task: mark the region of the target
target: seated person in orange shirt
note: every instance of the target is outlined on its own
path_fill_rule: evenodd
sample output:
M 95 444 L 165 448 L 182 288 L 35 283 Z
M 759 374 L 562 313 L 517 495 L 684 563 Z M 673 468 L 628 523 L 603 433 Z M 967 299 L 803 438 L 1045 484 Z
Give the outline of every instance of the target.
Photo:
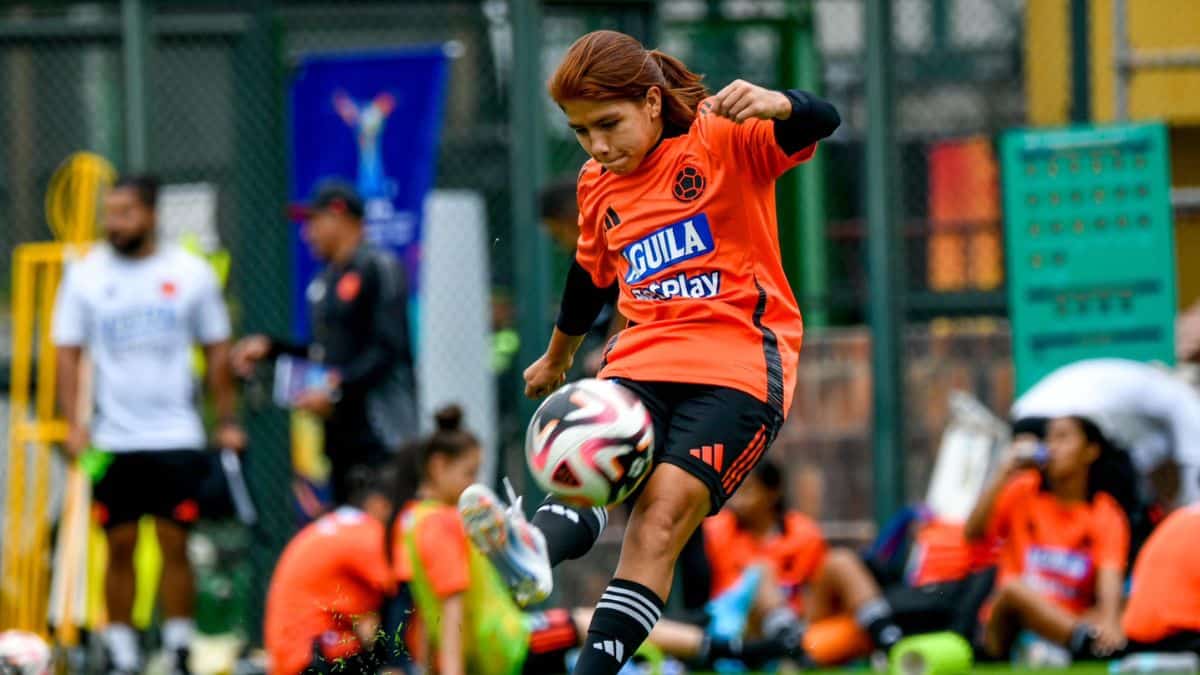
M 349 475 L 352 487 L 350 505 L 337 509 L 303 528 L 286 546 L 277 564 L 268 590 L 264 630 L 265 646 L 271 660 L 270 672 L 277 675 L 374 672 L 387 663 L 376 639 L 380 626 L 380 611 L 388 598 L 396 592 L 396 584 L 385 549 L 385 525 L 394 513 L 390 494 L 395 488 L 394 467 L 358 468 Z
M 749 632 L 775 638 L 791 634 L 801 641 L 805 659 L 821 665 L 829 665 L 868 653 L 873 646 L 888 650 L 902 635 L 887 601 L 859 555 L 848 549 L 828 550 L 818 525 L 802 513 L 785 511 L 783 489 L 784 476 L 778 465 L 764 459 L 720 513 L 704 523 L 705 541 L 712 573 L 714 600 L 709 609 L 713 616 L 709 631 L 719 635 L 727 634 L 725 615 L 737 616 L 736 597 L 742 592 L 744 601 L 753 602 Z M 801 637 L 801 616 L 806 615 L 809 625 Z M 745 596 L 757 577 L 757 594 Z
M 1130 596 L 1123 615 L 1122 626 L 1129 641 L 1127 651 L 1191 651 L 1200 653 L 1200 543 L 1200 504 L 1194 504 L 1174 512 L 1151 534 L 1141 551 L 1134 566 Z
M 784 630 L 799 629 L 799 617 L 803 616 L 806 587 L 816 574 L 825 558 L 826 544 L 818 525 L 805 514 L 786 511 L 783 493 L 784 476 L 779 466 L 769 459 L 763 459 L 720 513 L 706 520 L 703 525 L 705 547 L 711 574 L 711 594 L 715 599 L 743 582 L 749 569 L 761 574 L 750 614 L 750 632 L 754 634 L 776 634 Z
M 1046 456 L 1007 457 L 992 484 L 983 492 L 966 525 L 966 536 L 974 541 L 992 537 L 1001 541 L 997 586 L 986 615 L 983 650 L 995 659 L 1007 657 L 1021 629 L 1029 629 L 1068 647 L 1075 653 L 1105 658 L 1123 647 L 1126 640 L 1120 619 L 1122 587 L 1129 547 L 1129 527 L 1121 503 L 1133 494 L 1131 465 L 1112 448 L 1093 421 L 1072 416 L 1050 419 L 1045 432 Z M 1037 608 L 1050 605 L 1078 620 L 1066 633 L 1047 623 Z
M 1152 533 L 1140 552 L 1134 567 L 1130 594 L 1120 622 L 1127 640 L 1123 653 L 1192 651 L 1200 654 L 1200 556 L 1196 543 L 1200 538 L 1200 506 L 1194 505 L 1179 510 L 1171 515 Z M 1090 624 L 1051 600 L 1038 595 L 1027 595 L 1018 606 L 1025 623 L 1044 637 L 1063 646 L 1076 648 L 1076 656 L 1087 658 L 1094 655 L 1089 648 L 1094 635 Z

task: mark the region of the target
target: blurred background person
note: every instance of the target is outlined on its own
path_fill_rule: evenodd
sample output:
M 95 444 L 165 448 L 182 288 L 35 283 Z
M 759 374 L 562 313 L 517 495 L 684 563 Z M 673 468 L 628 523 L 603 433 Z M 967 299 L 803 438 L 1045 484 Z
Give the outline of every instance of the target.
M 56 301 L 53 330 L 58 366 L 58 398 L 70 431 L 64 449 L 73 460 L 92 447 L 105 455 L 107 465 L 94 487 L 95 513 L 107 536 L 108 552 L 105 593 L 108 622 L 102 633 L 113 673 L 136 673 L 143 665 L 137 635 L 131 626 L 135 589 L 134 551 L 142 515 L 154 516 L 163 565 L 161 591 L 164 647 L 171 653 L 174 672 L 185 672 L 193 631 L 194 582 L 187 552 L 187 529 L 201 516 L 206 480 L 219 470 L 213 453 L 206 452 L 207 440 L 196 404 L 192 349 L 199 343 L 206 357 L 209 390 L 218 421 L 213 440 L 222 448 L 242 449 L 247 439 L 235 417 L 235 394 L 228 366 L 230 323 L 216 275 L 203 260 L 173 245 L 158 242 L 156 232 L 157 178 L 147 175 L 132 175 L 120 179 L 102 200 L 105 242 L 68 269 Z M 95 413 L 92 425 L 84 423 L 87 412 L 77 407 L 83 352 L 91 358 Z
M 703 526 L 706 557 L 711 567 L 711 590 L 714 601 L 710 606 L 714 621 L 724 633 L 725 613 L 737 606 L 731 594 L 726 601 L 719 598 L 745 583 L 747 574 L 761 574 L 761 579 L 752 585 L 759 588 L 740 602 L 752 601 L 749 630 L 751 634 L 778 635 L 800 631 L 800 620 L 805 610 L 804 600 L 809 584 L 820 569 L 826 555 L 826 544 L 818 524 L 804 514 L 787 509 L 784 488 L 785 472 L 771 459 L 763 459 L 721 512 L 705 521 Z M 742 610 L 738 607 L 733 614 L 740 615 Z
M 1030 596 L 1041 596 L 1089 624 L 1088 639 L 1094 642 L 1094 656 L 1108 656 L 1124 646 L 1125 638 L 1119 617 L 1130 540 L 1129 526 L 1121 502 L 1131 498 L 1133 488 L 1127 461 L 1108 443 L 1095 423 L 1082 417 L 1056 417 L 1048 422 L 1045 438 L 1047 453 L 1044 458 L 1013 454 L 1008 456 L 967 520 L 965 532 L 970 541 L 991 537 L 1001 541 L 996 591 L 990 603 L 983 644 L 985 653 L 997 659 L 1007 658 L 1021 628 L 1027 628 L 1021 608 Z
M 1181 466 L 1181 503 L 1190 503 L 1200 499 L 1200 393 L 1165 368 L 1132 360 L 1107 358 L 1082 360 L 1059 368 L 1042 379 L 1013 403 L 1011 416 L 1018 424 L 1025 419 L 1041 420 L 1062 415 L 1079 415 L 1092 419 L 1115 446 L 1128 452 L 1140 474 L 1147 476 L 1164 461 L 1173 460 Z
M 1200 300 L 1193 304 L 1186 311 L 1181 313 L 1177 323 L 1177 334 L 1176 339 L 1177 351 L 1176 356 L 1179 361 L 1200 364 Z
M 363 229 L 364 204 L 353 187 L 339 181 L 328 181 L 318 186 L 310 202 L 291 208 L 292 218 L 304 221 L 302 235 L 316 257 L 327 265 L 309 285 L 306 293 L 312 325 L 312 343 L 296 344 L 279 337 L 256 334 L 241 339 L 233 349 L 234 370 L 243 377 L 250 377 L 257 362 L 283 354 L 297 355 L 331 368 L 331 381 L 328 388 L 315 388 L 303 393 L 294 406 L 324 419 L 324 446 L 331 463 L 331 481 L 334 503 L 343 505 L 349 497 L 348 473 L 356 465 L 378 466 L 418 430 L 413 353 L 410 341 L 405 270 L 392 254 L 367 242 Z
M 1194 505 L 1176 510 L 1155 530 L 1138 556 L 1132 575 L 1127 603 L 1121 615 L 1121 627 L 1125 636 L 1124 648 L 1112 654 L 1101 643 L 1102 638 L 1089 618 L 1067 611 L 1052 599 L 1025 587 L 1011 587 L 1010 596 L 1004 599 L 1006 610 L 1014 619 L 1048 641 L 1071 650 L 1072 657 L 1089 660 L 1108 654 L 1113 657 L 1143 652 L 1172 653 L 1189 652 L 1200 655 L 1200 567 L 1196 563 L 1195 543 L 1200 534 L 1200 506 Z
M 386 529 L 395 512 L 393 497 L 397 479 L 394 466 L 369 468 L 361 465 L 350 471 L 348 503 L 313 522 L 296 534 L 282 552 L 271 579 L 266 601 L 264 641 L 271 660 L 268 672 L 284 675 L 376 672 L 389 661 L 383 649 L 389 641 L 378 639 L 385 605 L 397 590 L 388 551 Z

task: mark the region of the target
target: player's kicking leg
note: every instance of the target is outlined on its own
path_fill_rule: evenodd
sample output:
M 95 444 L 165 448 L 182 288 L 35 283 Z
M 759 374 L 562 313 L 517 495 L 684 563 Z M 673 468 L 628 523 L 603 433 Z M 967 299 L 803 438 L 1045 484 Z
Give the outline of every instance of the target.
M 530 523 L 524 516 L 519 499 L 505 480 L 509 501 L 508 505 L 487 486 L 480 484 L 472 485 L 461 495 L 458 506 L 469 536 L 478 549 L 486 555 L 512 590 L 519 605 L 526 606 L 545 600 L 553 588 L 552 568 L 563 561 L 577 558 L 587 553 L 601 534 L 607 521 L 607 512 L 601 508 L 575 508 L 548 498 L 539 508 Z

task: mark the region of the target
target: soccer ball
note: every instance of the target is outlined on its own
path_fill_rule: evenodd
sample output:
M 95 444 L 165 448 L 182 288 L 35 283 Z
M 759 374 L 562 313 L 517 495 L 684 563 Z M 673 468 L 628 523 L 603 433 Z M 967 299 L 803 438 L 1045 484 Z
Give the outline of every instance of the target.
M 612 381 L 584 379 L 561 388 L 545 400 L 532 417 L 526 435 L 526 458 L 533 477 L 542 488 L 567 502 L 583 506 L 604 506 L 621 502 L 635 490 L 649 473 L 654 437 L 652 419 L 641 401 L 628 390 Z
M 0 632 L 0 673 L 12 673 L 18 675 L 49 675 L 52 657 L 51 651 L 46 642 L 36 635 L 28 632 L 13 630 Z

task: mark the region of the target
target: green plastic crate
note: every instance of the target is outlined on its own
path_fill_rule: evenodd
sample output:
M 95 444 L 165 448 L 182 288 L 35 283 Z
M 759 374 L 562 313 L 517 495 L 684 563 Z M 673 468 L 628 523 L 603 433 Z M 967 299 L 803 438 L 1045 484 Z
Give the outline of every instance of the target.
M 1004 196 L 1009 298 L 1018 396 L 1055 368 L 1084 358 L 1110 357 L 1173 362 L 1176 281 L 1167 132 L 1161 123 L 1010 132 L 1002 140 L 1002 182 Z

